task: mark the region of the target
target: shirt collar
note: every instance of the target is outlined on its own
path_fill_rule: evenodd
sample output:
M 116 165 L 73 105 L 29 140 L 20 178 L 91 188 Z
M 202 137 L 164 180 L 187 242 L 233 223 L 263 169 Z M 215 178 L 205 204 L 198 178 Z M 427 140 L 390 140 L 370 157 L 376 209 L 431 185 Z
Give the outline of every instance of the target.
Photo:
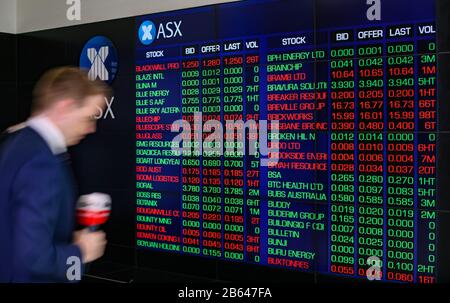
M 44 140 L 47 144 L 54 155 L 65 153 L 67 150 L 66 142 L 64 136 L 60 130 L 47 118 L 43 116 L 37 116 L 29 119 L 26 123 L 29 127 L 36 131 Z

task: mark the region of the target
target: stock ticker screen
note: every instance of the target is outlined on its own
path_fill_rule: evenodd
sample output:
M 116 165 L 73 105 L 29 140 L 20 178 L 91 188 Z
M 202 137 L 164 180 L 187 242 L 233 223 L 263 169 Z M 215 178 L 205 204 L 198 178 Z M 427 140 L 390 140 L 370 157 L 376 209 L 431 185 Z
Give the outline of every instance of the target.
M 135 30 L 136 174 L 136 245 L 141 248 L 304 271 L 375 280 L 426 283 L 436 282 L 438 258 L 437 243 L 437 143 L 438 137 L 437 58 L 435 2 L 427 0 L 366 1 L 360 0 L 305 0 L 301 1 L 247 1 L 137 17 Z

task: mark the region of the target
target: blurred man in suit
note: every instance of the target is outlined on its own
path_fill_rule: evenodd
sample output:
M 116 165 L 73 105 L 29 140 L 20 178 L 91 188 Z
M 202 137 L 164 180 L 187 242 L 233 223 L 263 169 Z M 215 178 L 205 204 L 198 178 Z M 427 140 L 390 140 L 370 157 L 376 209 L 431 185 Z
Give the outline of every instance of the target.
M 104 97 L 108 94 L 108 87 L 101 82 L 90 81 L 85 72 L 73 67 L 62 67 L 47 72 L 38 82 L 33 92 L 33 113 L 29 120 L 21 127 L 16 127 L 2 139 L 0 149 L 0 282 L 68 282 L 68 270 L 74 257 L 84 263 L 88 263 L 97 259 L 103 255 L 106 243 L 105 233 L 101 232 L 74 231 L 75 204 L 77 197 L 69 166 L 67 162 L 67 147 L 78 144 L 85 136 L 96 131 L 96 121 L 95 116 L 105 105 Z

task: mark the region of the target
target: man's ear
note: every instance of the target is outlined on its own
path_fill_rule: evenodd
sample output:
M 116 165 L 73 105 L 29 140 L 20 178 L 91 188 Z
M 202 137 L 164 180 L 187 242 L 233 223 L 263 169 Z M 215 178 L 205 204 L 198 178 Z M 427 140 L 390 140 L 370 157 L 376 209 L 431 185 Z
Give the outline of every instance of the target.
M 54 108 L 57 114 L 62 115 L 64 115 L 71 112 L 73 109 L 76 101 L 73 99 L 65 99 L 57 101 L 54 105 Z

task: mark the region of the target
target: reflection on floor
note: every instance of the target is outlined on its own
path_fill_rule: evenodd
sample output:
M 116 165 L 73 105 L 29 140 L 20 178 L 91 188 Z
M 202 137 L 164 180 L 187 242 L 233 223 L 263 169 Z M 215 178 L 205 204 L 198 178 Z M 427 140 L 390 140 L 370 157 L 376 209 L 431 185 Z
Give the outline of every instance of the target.
M 123 283 L 121 284 L 130 283 L 205 283 L 224 282 L 226 281 L 221 281 L 185 275 L 177 273 L 167 272 L 145 268 L 130 267 L 129 265 L 118 264 L 113 262 L 106 261 L 104 262 L 97 262 L 89 266 L 83 277 L 82 283 Z

